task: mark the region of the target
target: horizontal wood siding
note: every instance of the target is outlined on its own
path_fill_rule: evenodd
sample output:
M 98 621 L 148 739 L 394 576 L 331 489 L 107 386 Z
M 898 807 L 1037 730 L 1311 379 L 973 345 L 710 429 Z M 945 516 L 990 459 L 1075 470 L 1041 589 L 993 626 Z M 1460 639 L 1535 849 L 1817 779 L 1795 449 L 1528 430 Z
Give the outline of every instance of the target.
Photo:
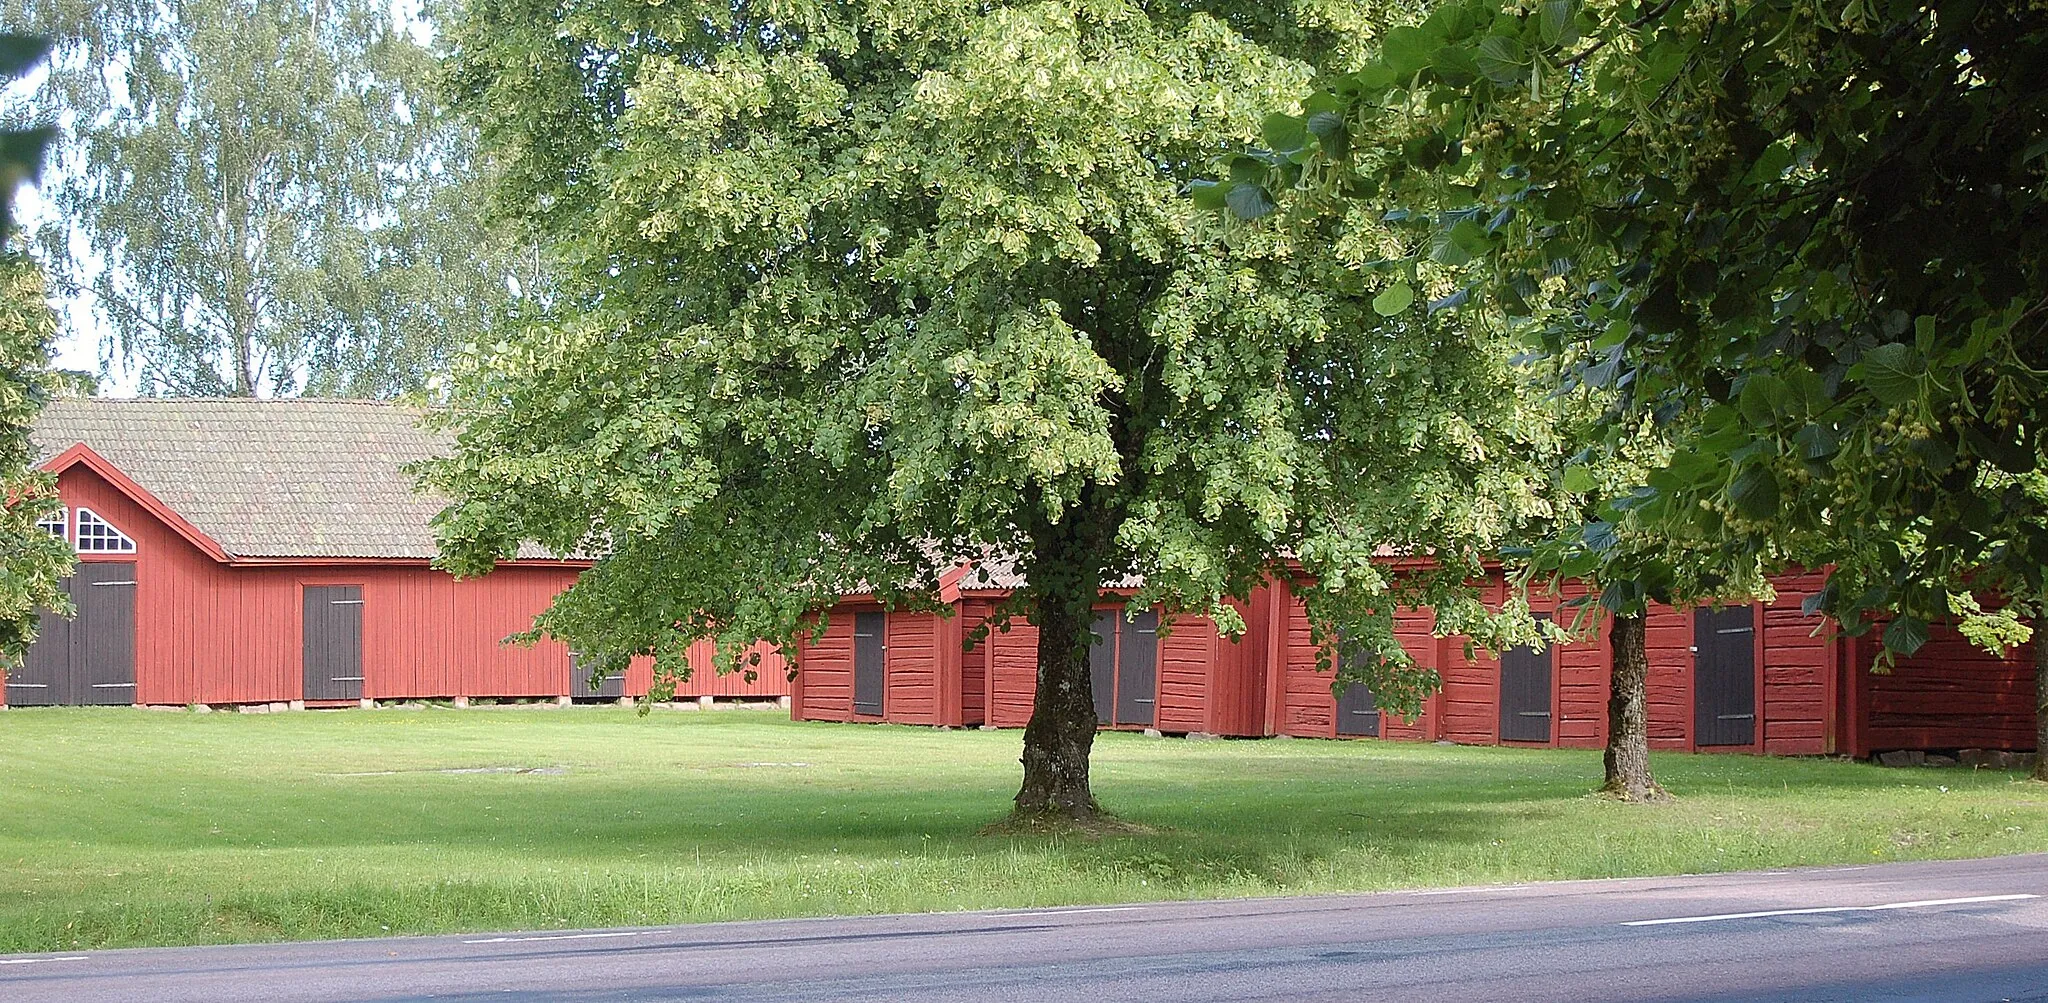
M 1877 675 L 1868 671 L 1878 647 L 1875 633 L 1859 639 L 1844 667 L 1860 691 L 1864 717 L 1857 755 L 1897 749 L 1947 749 L 1970 748 L 2033 750 L 2036 744 L 2034 702 L 2033 641 L 2000 658 L 1972 645 L 1949 624 L 1934 624 L 1928 641 L 1914 656 L 1900 660 L 1889 674 Z
M 807 634 L 799 650 L 797 683 L 792 698 L 792 715 L 801 720 L 852 721 L 853 637 L 854 617 L 851 608 L 839 608 L 826 617 L 826 626 L 822 636 L 813 639 Z
M 1418 668 L 1441 670 L 1442 646 L 1433 634 L 1434 616 L 1430 610 L 1399 610 L 1395 617 L 1395 633 L 1403 648 L 1415 661 Z M 1380 736 L 1391 739 L 1432 740 L 1436 737 L 1436 712 L 1439 701 L 1433 696 L 1420 715 L 1412 722 L 1382 710 L 1379 731 Z M 1326 686 L 1323 695 L 1334 703 L 1334 699 Z
M 1461 637 L 1446 638 L 1442 648 L 1443 665 L 1439 670 L 1442 677 L 1440 738 L 1466 744 L 1492 744 L 1498 741 L 1500 708 L 1499 680 L 1500 666 L 1497 654 L 1475 647 L 1468 656 L 1466 640 Z M 1484 599 L 1490 605 L 1496 605 L 1505 598 L 1505 586 L 1495 583 L 1484 588 Z
M 989 644 L 984 640 L 961 653 L 961 693 L 963 725 L 976 726 L 987 722 Z M 956 617 L 960 622 L 963 643 L 966 631 L 970 631 L 986 619 L 991 604 L 984 600 L 969 600 L 960 604 Z
M 940 723 L 937 713 L 938 629 L 941 618 L 931 613 L 891 612 L 887 615 L 885 639 L 885 678 L 884 719 L 897 723 L 931 725 Z
M 1584 621 L 1595 632 L 1584 640 L 1557 646 L 1553 664 L 1556 675 L 1556 736 L 1558 746 L 1599 748 L 1605 745 L 1607 704 L 1611 677 L 1611 656 L 1607 638 L 1608 623 L 1605 614 L 1592 614 Z M 1567 584 L 1550 606 L 1554 622 L 1573 627 L 1582 607 L 1569 604 L 1588 595 L 1588 591 L 1582 584 Z
M 1834 680 L 1837 674 L 1836 633 L 1822 616 L 1803 613 L 1802 603 L 1825 584 L 1825 573 L 1817 572 L 1783 576 L 1772 580 L 1778 596 L 1763 609 L 1760 619 L 1763 679 L 1758 709 L 1762 751 L 1773 754 L 1816 755 L 1835 751 L 1832 721 Z
M 1653 748 L 1686 749 L 1691 747 L 1693 664 L 1694 615 L 1691 610 L 1682 610 L 1659 604 L 1652 604 L 1646 616 L 1645 643 L 1648 665 L 1646 687 L 1649 742 Z
M 1158 686 L 1155 727 L 1162 732 L 1188 733 L 1208 730 L 1209 676 L 1220 655 L 1220 637 L 1215 623 L 1207 617 L 1183 616 L 1170 618 L 1170 627 L 1159 639 Z
M 1277 718 L 1277 733 L 1298 737 L 1335 738 L 1335 701 L 1332 689 L 1334 675 L 1316 671 L 1318 655 L 1303 601 L 1296 595 L 1287 596 L 1283 646 L 1285 680 L 1281 691 L 1284 706 Z

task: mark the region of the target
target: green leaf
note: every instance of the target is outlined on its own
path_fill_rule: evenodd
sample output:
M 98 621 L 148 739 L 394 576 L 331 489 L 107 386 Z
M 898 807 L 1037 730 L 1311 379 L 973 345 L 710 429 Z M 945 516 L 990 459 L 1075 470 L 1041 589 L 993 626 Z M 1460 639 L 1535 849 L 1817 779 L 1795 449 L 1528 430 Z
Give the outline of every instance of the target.
M 1375 93 L 1382 91 L 1393 84 L 1398 77 L 1393 68 L 1384 62 L 1373 62 L 1366 64 L 1353 74 L 1352 78 L 1360 88 L 1368 92 Z
M 1303 149 L 1307 146 L 1307 132 L 1302 118 L 1275 112 L 1267 116 L 1262 125 L 1261 135 L 1268 148 L 1277 153 L 1290 154 Z
M 1788 414 L 1795 404 L 1790 386 L 1774 375 L 1766 372 L 1754 374 L 1745 380 L 1738 399 L 1738 406 L 1745 419 L 1755 426 L 1773 426 L 1779 417 Z
M 1406 281 L 1400 281 L 1389 287 L 1376 296 L 1372 304 L 1375 312 L 1382 316 L 1391 317 L 1402 313 L 1413 303 L 1415 296 L 1414 290 Z
M 1430 67 L 1444 83 L 1454 87 L 1468 86 L 1480 76 L 1480 69 L 1471 49 L 1465 46 L 1447 45 L 1436 50 L 1431 58 Z
M 1520 85 L 1528 80 L 1529 62 L 1525 48 L 1519 40 L 1502 35 L 1490 35 L 1479 42 L 1476 63 L 1481 73 L 1488 79 L 1503 86 Z
M 1491 249 L 1492 243 L 1487 228 L 1470 219 L 1459 222 L 1450 230 L 1449 239 L 1468 255 L 1475 258 L 1483 255 Z
M 1396 80 L 1407 80 L 1430 64 L 1431 58 L 1440 41 L 1430 33 L 1416 27 L 1401 27 L 1388 32 L 1382 43 L 1381 58 Z
M 1594 490 L 1597 486 L 1597 480 L 1589 468 L 1579 465 L 1573 465 L 1567 467 L 1564 473 L 1563 480 L 1564 487 L 1569 491 L 1582 494 Z
M 1729 499 L 1739 511 L 1753 519 L 1764 519 L 1776 515 L 1780 500 L 1780 492 L 1775 478 L 1768 469 L 1761 467 L 1751 467 L 1738 474 L 1727 490 Z
M 1558 46 L 1571 44 L 1577 37 L 1576 20 L 1580 5 L 1578 0 L 1543 0 L 1539 8 L 1539 26 L 1540 36 L 1545 45 Z
M 1229 185 L 1214 181 L 1200 180 L 1191 183 L 1189 194 L 1196 205 L 1206 210 L 1221 211 L 1227 206 L 1226 197 Z
M 1928 640 L 1929 629 L 1926 621 L 1916 617 L 1900 616 L 1889 624 L 1881 637 L 1884 648 L 1897 654 L 1910 656 L 1919 650 Z
M 1790 147 L 1786 142 L 1780 141 L 1770 145 L 1761 153 L 1748 174 L 1748 182 L 1755 184 L 1767 184 L 1780 180 L 1787 169 L 1793 164 L 1795 157 Z
M 1305 123 L 1305 130 L 1315 137 L 1322 150 L 1328 155 L 1341 157 L 1349 152 L 1348 132 L 1342 117 L 1330 111 L 1318 111 L 1309 115 Z
M 1899 343 L 1889 343 L 1873 349 L 1847 371 L 1849 378 L 1865 387 L 1883 403 L 1900 404 L 1912 398 L 1918 393 L 1923 366 L 1913 347 Z
M 1240 182 L 1231 186 L 1225 197 L 1225 202 L 1232 213 L 1244 220 L 1258 219 L 1271 213 L 1278 208 L 1277 204 L 1262 185 L 1249 182 Z

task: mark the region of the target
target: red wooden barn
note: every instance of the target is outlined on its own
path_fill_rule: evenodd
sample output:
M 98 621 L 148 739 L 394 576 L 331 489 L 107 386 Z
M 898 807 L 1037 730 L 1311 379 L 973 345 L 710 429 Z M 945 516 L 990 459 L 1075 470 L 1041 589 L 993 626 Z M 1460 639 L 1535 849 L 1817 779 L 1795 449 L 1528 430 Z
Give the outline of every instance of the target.
M 559 642 L 506 646 L 587 564 L 528 552 L 478 579 L 460 581 L 429 566 L 434 553 L 429 521 L 443 502 L 416 492 L 406 466 L 444 449 L 444 439 L 417 427 L 417 411 L 386 403 L 336 400 L 131 400 L 66 398 L 50 402 L 32 433 L 47 470 L 56 474 L 64 508 L 44 528 L 74 543 L 81 564 L 65 585 L 78 610 L 75 619 L 44 616 L 42 635 L 6 682 L 7 704 L 341 704 L 399 698 L 616 696 L 646 692 L 652 672 L 645 659 L 594 695 Z M 710 672 L 706 645 L 684 695 L 775 697 L 788 692 L 780 665 L 768 666 L 755 683 Z
M 1102 606 L 1092 657 L 1098 718 L 1108 727 L 1238 736 L 1375 737 L 1548 747 L 1598 747 L 1605 743 L 1610 655 L 1604 635 L 1573 644 L 1466 656 L 1463 638 L 1435 638 L 1427 612 L 1401 616 L 1396 631 L 1420 665 L 1438 670 L 1444 684 L 1412 722 L 1380 712 L 1362 686 L 1333 695 L 1330 675 L 1319 671 L 1302 602 L 1278 584 L 1256 591 L 1241 609 L 1248 629 L 1239 639 L 1224 638 L 1207 617 L 1179 616 L 1161 633 L 1156 612 L 1128 621 L 1117 604 Z M 1996 659 L 1970 647 L 1949 628 L 1887 676 L 1867 673 L 1873 640 L 1841 638 L 1800 605 L 1823 581 L 1818 573 L 1779 576 L 1775 600 L 1716 609 L 1653 608 L 1647 621 L 1649 726 L 1653 748 L 1786 754 L 1870 753 L 1892 749 L 2032 748 L 2033 734 L 2031 651 Z M 964 653 L 961 641 L 1019 581 L 1004 567 L 956 570 L 941 584 L 950 615 L 885 611 L 868 597 L 851 597 L 833 610 L 825 637 L 803 651 L 792 711 L 798 719 L 1021 727 L 1030 717 L 1035 679 L 1036 631 L 1021 619 Z M 1565 603 L 1583 592 L 1536 598 L 1542 616 L 1572 617 Z M 1491 585 L 1494 602 L 1504 597 L 1505 584 Z M 1107 585 L 1113 596 L 1136 583 Z

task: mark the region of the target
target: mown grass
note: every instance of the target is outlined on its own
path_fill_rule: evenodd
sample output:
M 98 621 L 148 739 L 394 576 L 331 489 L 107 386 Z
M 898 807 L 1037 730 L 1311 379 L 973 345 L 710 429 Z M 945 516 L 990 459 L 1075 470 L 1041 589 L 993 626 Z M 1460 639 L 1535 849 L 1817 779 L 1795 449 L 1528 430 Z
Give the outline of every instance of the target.
M 124 946 L 664 923 L 780 916 L 1009 907 L 1670 873 L 2048 850 L 2048 789 L 2010 773 L 1881 769 L 1838 761 L 1663 755 L 1653 765 L 1678 802 L 1639 808 L 1585 796 L 1600 771 L 1598 753 L 1296 740 L 1190 742 L 1111 733 L 1098 742 L 1094 778 L 1105 805 L 1155 832 L 1096 840 L 978 834 L 1003 813 L 1017 780 L 1018 733 L 789 723 L 773 712 L 655 712 L 582 708 L 564 711 L 390 710 L 255 716 L 167 714 L 118 709 L 11 710 L 0 715 L 0 953 Z M 440 772 L 485 767 L 559 768 L 559 773 Z

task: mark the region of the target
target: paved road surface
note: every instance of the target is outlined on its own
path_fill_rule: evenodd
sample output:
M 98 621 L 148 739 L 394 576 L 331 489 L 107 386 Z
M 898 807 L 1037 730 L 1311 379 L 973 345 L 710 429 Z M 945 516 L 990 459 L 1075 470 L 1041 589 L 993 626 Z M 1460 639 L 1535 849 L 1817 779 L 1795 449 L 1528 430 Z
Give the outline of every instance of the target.
M 648 929 L 436 937 L 224 947 L 129 950 L 0 958 L 0 1001 L 131 1001 L 706 1001 L 1162 1001 L 1553 1000 L 2048 1001 L 2048 854 L 1985 860 L 1303 898 L 722 924 Z

